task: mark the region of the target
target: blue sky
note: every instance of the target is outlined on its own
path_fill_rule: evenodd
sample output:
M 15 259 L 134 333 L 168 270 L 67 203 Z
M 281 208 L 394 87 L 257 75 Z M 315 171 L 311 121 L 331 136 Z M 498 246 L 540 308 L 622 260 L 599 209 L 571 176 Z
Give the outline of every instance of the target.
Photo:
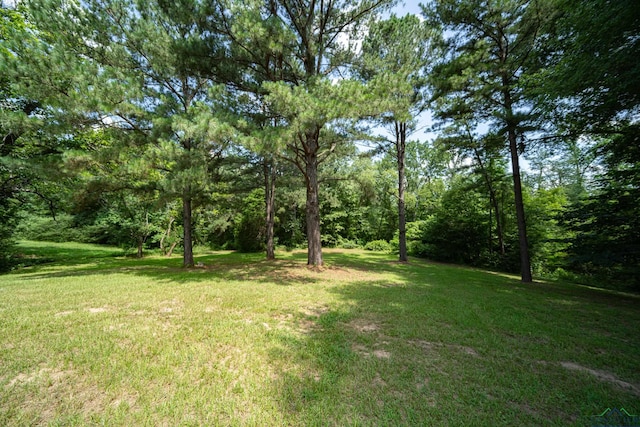
M 393 12 L 397 15 L 402 16 L 410 13 L 418 15 L 421 13 L 420 7 L 419 6 L 420 2 L 416 0 L 408 0 L 401 2 L 393 8 Z

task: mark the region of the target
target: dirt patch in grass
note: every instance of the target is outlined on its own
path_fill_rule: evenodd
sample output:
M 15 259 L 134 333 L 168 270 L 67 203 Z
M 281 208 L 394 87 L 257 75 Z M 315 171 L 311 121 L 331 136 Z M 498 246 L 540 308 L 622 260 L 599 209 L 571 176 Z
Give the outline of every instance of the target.
M 22 401 L 22 407 L 31 411 L 38 416 L 35 424 L 47 425 L 63 410 L 74 409 L 86 416 L 104 411 L 108 403 L 107 395 L 96 386 L 73 370 L 66 370 L 44 366 L 29 373 L 21 373 L 14 377 L 5 387 L 5 393 L 14 396 Z M 135 405 L 135 400 L 126 396 L 117 402 L 118 404 L 124 400 L 131 406 Z
M 364 346 L 360 344 L 353 344 L 351 348 L 353 352 L 361 356 L 363 356 L 368 357 L 370 354 L 367 348 Z
M 300 309 L 301 313 L 309 317 L 319 317 L 324 314 L 328 312 L 329 312 L 329 307 L 325 305 L 316 305 L 318 306 L 314 306 L 304 307 Z
M 65 311 L 59 312 L 54 314 L 54 317 L 62 317 L 70 315 L 74 313 L 74 311 L 70 310 Z
M 385 350 L 379 349 L 373 351 L 373 355 L 378 358 L 381 359 L 390 359 L 391 355 L 391 353 Z
M 609 372 L 589 368 L 573 362 L 560 362 L 561 366 L 568 370 L 574 371 L 585 372 L 604 382 L 615 385 L 632 393 L 635 395 L 640 397 L 640 385 L 627 382 L 619 379 L 613 374 Z
M 106 307 L 97 307 L 95 308 L 89 308 L 86 310 L 90 313 L 95 314 L 102 313 L 110 311 L 110 309 Z
M 297 329 L 304 334 L 310 333 L 320 328 L 318 320 L 324 314 L 329 312 L 329 307 L 325 305 L 312 305 L 314 306 L 303 307 L 300 309 L 300 313 L 303 317 L 297 321 Z M 285 322 L 292 318 L 292 315 L 287 315 L 286 317 L 279 319 L 281 323 Z
M 350 322 L 346 325 L 351 329 L 361 333 L 369 333 L 376 332 L 380 330 L 380 326 L 376 323 L 366 319 L 355 319 Z
M 316 321 L 314 321 L 306 319 L 301 319 L 298 323 L 298 331 L 304 334 L 308 334 L 318 329 L 319 327 Z
M 373 356 L 379 359 L 387 360 L 391 358 L 391 352 L 384 349 L 379 348 L 371 351 L 370 349 L 363 345 L 359 344 L 352 344 L 351 349 L 354 353 L 363 358 L 369 358 Z
M 372 379 L 372 384 L 377 387 L 386 387 L 387 385 L 387 384 L 382 378 L 378 372 L 376 372 L 376 374 L 373 380 Z

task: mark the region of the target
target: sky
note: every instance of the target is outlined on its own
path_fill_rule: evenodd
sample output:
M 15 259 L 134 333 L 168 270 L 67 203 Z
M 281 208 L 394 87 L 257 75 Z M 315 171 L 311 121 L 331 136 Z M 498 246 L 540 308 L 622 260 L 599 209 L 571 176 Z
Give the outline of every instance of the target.
M 410 13 L 413 14 L 420 15 L 421 11 L 419 6 L 420 2 L 416 0 L 408 0 L 401 2 L 391 10 L 397 15 L 402 16 Z

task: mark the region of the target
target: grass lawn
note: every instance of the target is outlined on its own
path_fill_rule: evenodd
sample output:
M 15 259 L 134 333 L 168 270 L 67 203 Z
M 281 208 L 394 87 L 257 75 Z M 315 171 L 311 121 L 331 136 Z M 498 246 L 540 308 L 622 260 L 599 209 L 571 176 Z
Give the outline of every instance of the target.
M 200 252 L 195 259 L 206 267 L 184 270 L 179 257 L 125 258 L 118 249 L 90 245 L 22 242 L 19 249 L 29 261 L 45 258 L 50 261 L 0 276 L 0 425 L 115 425 L 119 426 L 238 425 L 278 426 L 283 425 L 376 425 L 460 426 L 593 425 L 595 416 L 610 408 L 623 408 L 631 414 L 640 414 L 640 297 L 557 283 L 520 284 L 517 277 L 415 260 L 400 265 L 392 255 L 352 250 L 325 250 L 326 266 L 320 270 L 307 269 L 305 252 L 279 253 L 277 262 L 264 262 L 262 254 Z

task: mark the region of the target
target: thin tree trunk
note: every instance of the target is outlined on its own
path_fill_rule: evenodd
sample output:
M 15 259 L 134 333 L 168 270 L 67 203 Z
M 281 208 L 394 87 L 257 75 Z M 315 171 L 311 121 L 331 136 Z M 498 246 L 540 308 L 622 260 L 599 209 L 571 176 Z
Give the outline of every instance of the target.
M 192 234 L 192 201 L 190 196 L 185 195 L 183 198 L 183 227 L 184 233 L 183 244 L 184 248 L 183 265 L 185 267 L 193 267 L 194 265 Z M 187 191 L 184 193 L 188 193 L 188 189 Z
M 506 253 L 505 249 L 503 227 L 500 215 L 500 211 L 496 194 L 492 183 L 488 174 L 488 172 L 477 149 L 474 147 L 474 153 L 477 161 L 480 168 L 489 192 L 490 198 L 490 202 L 495 212 L 496 220 L 496 230 L 498 237 L 500 253 L 503 257 Z M 491 219 L 491 212 L 490 214 L 490 221 Z
M 178 243 L 178 241 L 176 241 L 172 243 L 166 255 L 166 257 L 170 258 L 172 255 L 174 250 Z
M 306 134 L 305 161 L 306 197 L 306 226 L 308 245 L 308 265 L 313 266 L 322 266 L 323 262 L 322 256 L 320 222 L 319 199 L 318 166 L 318 148 L 319 128 L 311 132 Z
M 521 266 L 521 280 L 525 283 L 532 283 L 532 276 L 526 227 L 526 223 L 523 199 L 519 161 L 517 136 L 514 123 L 508 123 L 512 120 L 513 114 L 511 95 L 508 89 L 504 89 L 503 95 L 507 118 L 507 129 L 511 159 L 514 187 L 514 193 L 517 223 L 519 236 L 519 243 Z M 508 80 L 505 76 L 503 79 L 504 88 L 508 88 Z
M 266 260 L 275 260 L 274 233 L 275 211 L 276 167 L 273 161 L 269 161 L 265 159 L 263 166 L 264 168 L 265 192 L 266 220 Z
M 163 254 L 166 255 L 166 253 L 164 245 L 165 238 L 169 237 L 170 233 L 171 233 L 172 223 L 176 220 L 172 217 L 169 218 L 169 223 L 167 229 L 163 234 L 160 241 L 160 248 Z
M 404 262 L 408 260 L 407 252 L 406 237 L 405 197 L 405 187 L 404 183 L 405 179 L 405 165 L 406 137 L 407 125 L 403 122 L 395 122 L 396 138 L 397 157 L 398 177 L 398 216 L 399 220 L 398 224 L 399 236 L 399 261 Z
M 491 203 L 489 203 L 489 254 L 493 255 L 493 210 L 491 206 Z
M 521 265 L 521 274 L 522 282 L 528 283 L 532 282 L 532 276 L 528 246 L 528 241 L 526 227 L 526 223 L 523 200 L 519 162 L 517 150 L 516 136 L 514 131 L 509 130 L 509 137 L 514 185 L 514 192 L 516 212 L 517 221 L 519 236 L 519 242 Z

